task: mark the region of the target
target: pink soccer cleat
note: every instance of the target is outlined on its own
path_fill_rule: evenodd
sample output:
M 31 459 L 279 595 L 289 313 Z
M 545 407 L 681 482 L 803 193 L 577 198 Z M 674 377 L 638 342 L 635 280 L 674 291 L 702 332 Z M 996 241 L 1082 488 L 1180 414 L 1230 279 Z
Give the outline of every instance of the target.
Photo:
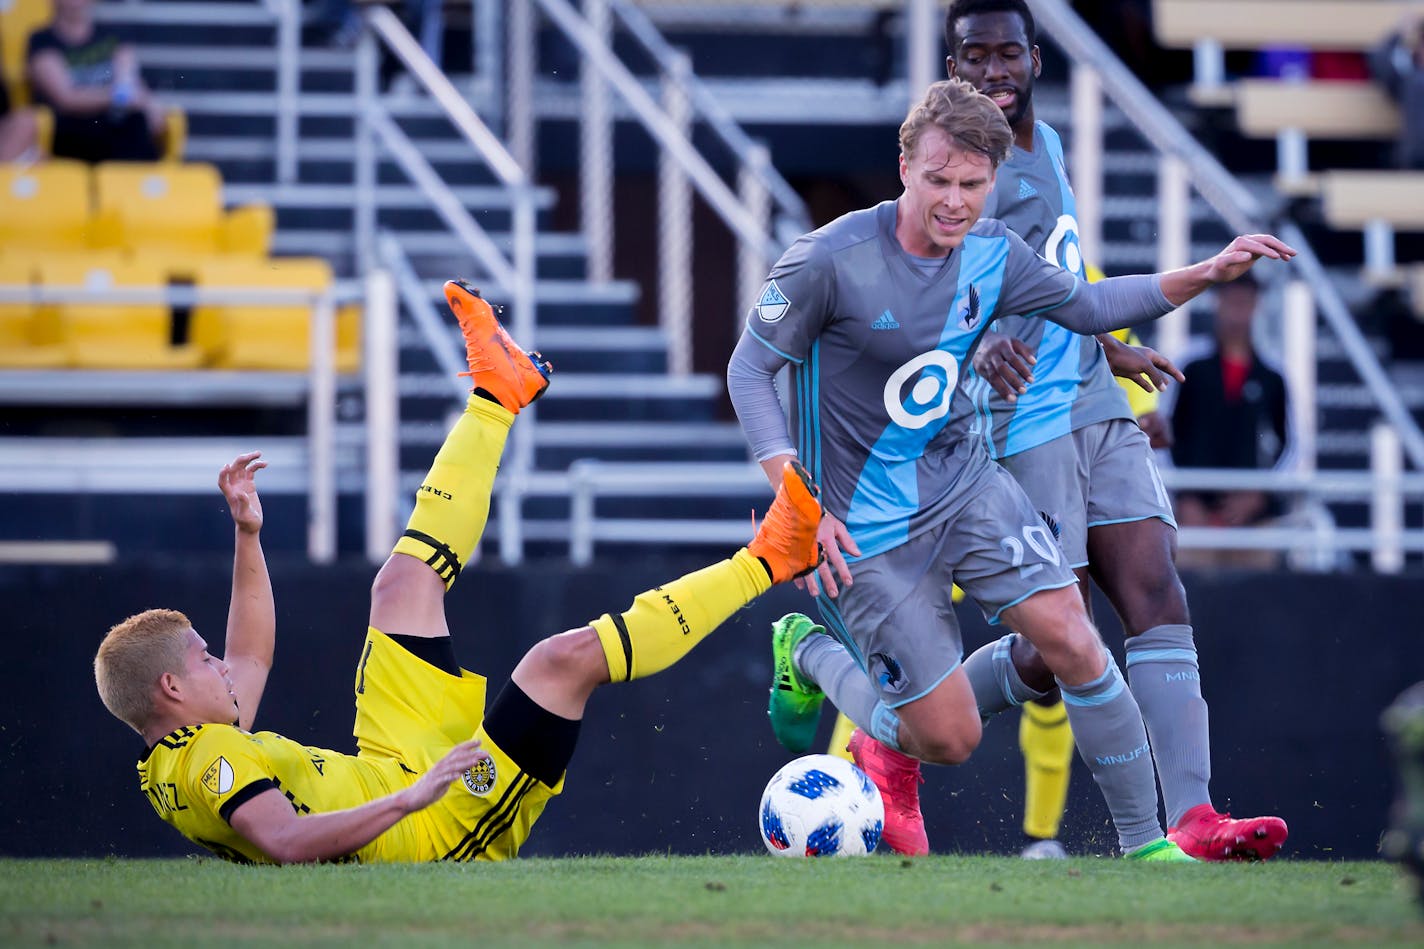
M 909 856 L 920 856 L 929 854 L 928 840 L 919 800 L 919 786 L 923 781 L 919 760 L 895 750 L 876 740 L 857 727 L 846 746 L 856 763 L 870 778 L 880 791 L 885 811 L 882 839 L 892 852 Z
M 1201 861 L 1255 861 L 1269 859 L 1280 850 L 1288 836 L 1288 827 L 1282 819 L 1270 816 L 1235 820 L 1228 814 L 1217 813 L 1209 803 L 1195 806 L 1186 812 L 1178 825 L 1166 835 L 1189 855 Z

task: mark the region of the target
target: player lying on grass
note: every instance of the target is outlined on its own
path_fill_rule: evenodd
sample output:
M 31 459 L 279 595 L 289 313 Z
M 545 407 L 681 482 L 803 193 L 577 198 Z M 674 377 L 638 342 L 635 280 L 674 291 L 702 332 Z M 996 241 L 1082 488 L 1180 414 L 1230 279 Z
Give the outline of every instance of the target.
M 356 755 L 310 747 L 272 732 L 251 732 L 271 664 L 275 637 L 275 605 L 259 537 L 263 517 L 253 475 L 264 466 L 257 453 L 244 454 L 223 468 L 218 481 L 236 525 L 234 579 L 224 656 L 218 659 L 182 612 L 150 609 L 110 629 L 95 656 L 96 683 L 107 708 L 142 735 L 148 749 L 138 764 L 140 785 L 160 817 L 218 856 L 241 862 L 492 860 L 515 856 L 548 801 L 561 791 L 586 702 L 596 686 L 649 676 L 673 664 L 723 621 L 772 586 L 810 570 L 819 562 L 816 534 L 821 515 L 816 486 L 800 465 L 788 464 L 774 500 L 752 542 L 729 558 L 638 596 L 628 610 L 543 640 L 526 653 L 486 712 L 486 680 L 457 665 L 444 612 L 443 597 L 478 544 L 488 514 L 489 496 L 508 430 L 519 411 L 546 390 L 551 367 L 540 356 L 519 350 L 474 290 L 452 281 L 444 289 L 464 334 L 473 387 L 466 410 L 450 431 L 423 483 L 406 530 L 373 582 L 369 627 L 354 678 Z

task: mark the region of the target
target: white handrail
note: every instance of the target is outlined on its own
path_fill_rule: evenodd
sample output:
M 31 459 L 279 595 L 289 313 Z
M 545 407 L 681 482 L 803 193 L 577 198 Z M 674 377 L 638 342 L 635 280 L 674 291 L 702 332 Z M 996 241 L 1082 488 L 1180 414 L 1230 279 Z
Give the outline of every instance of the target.
M 780 256 L 780 250 L 741 206 L 734 194 L 688 140 L 679 135 L 675 126 L 627 69 L 600 40 L 583 17 L 564 0 L 533 0 L 580 51 L 585 66 L 592 66 L 609 82 L 629 106 L 647 131 L 686 173 L 699 193 L 737 237 L 758 250 L 770 266 Z
M 751 162 L 756 144 L 693 72 L 685 80 L 686 93 L 696 114 L 718 137 L 743 166 Z M 643 11 L 628 0 L 608 0 L 611 8 L 627 30 L 654 60 L 665 75 L 672 71 L 672 65 L 681 54 L 670 45 Z M 773 166 L 767 165 L 760 173 L 765 186 L 772 196 L 781 214 L 791 219 L 795 237 L 812 229 L 810 214 L 799 194 Z

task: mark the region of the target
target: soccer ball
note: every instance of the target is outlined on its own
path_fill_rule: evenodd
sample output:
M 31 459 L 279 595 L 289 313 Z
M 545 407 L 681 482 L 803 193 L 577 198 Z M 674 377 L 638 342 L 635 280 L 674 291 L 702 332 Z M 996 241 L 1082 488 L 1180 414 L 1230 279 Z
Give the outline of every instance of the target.
M 759 823 L 762 841 L 771 853 L 780 856 L 847 856 L 869 854 L 877 848 L 883 828 L 884 810 L 879 791 L 862 770 L 843 758 L 821 754 L 801 757 L 783 766 L 770 780 L 762 796 L 759 811 Z

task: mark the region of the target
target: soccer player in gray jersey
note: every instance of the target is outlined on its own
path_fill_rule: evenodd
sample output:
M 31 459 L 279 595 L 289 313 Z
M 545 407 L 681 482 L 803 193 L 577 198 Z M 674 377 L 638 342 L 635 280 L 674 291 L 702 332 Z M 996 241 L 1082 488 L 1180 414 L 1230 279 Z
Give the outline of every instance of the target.
M 1041 321 L 1017 316 L 1000 320 L 979 345 L 966 386 L 988 451 L 1015 476 L 1037 510 L 1051 516 L 1061 529 L 1060 541 L 1088 605 L 1090 572 L 1114 605 L 1125 633 L 1127 675 L 1148 730 L 1166 808 L 1169 836 L 1191 855 L 1205 860 L 1269 858 L 1279 850 L 1289 832 L 1280 817 L 1233 819 L 1214 810 L 1209 793 L 1210 759 L 1207 707 L 1202 697 L 1195 644 L 1184 591 L 1174 565 L 1177 528 L 1145 434 L 1139 429 L 1112 371 L 1134 377 L 1153 362 L 1109 336 L 1087 337 Z M 1033 15 L 1024 0 L 954 0 L 944 18 L 948 73 L 970 82 L 1002 109 L 1014 134 L 1014 146 L 985 205 L 985 216 L 998 218 L 1053 264 L 1084 277 L 1074 197 L 1066 174 L 1062 144 L 1055 130 L 1033 116 L 1033 86 L 1041 64 Z M 967 672 L 986 716 L 1046 692 L 1055 700 L 1052 679 L 1029 643 L 1011 633 L 965 660 Z M 1027 766 L 1036 737 L 1038 716 L 1025 715 L 1024 744 Z M 1030 846 L 1025 855 L 1052 853 L 1051 848 Z
M 981 722 L 950 600 L 956 580 L 994 622 L 1003 621 L 1035 644 L 1067 697 L 1075 739 L 1107 802 L 1124 853 L 1142 858 L 1184 858 L 1163 834 L 1147 737 L 1136 701 L 1087 616 L 1074 576 L 1051 532 L 1011 476 L 989 458 L 959 376 L 991 321 L 1007 313 L 1043 317 L 1088 334 L 1148 321 L 1175 309 L 1215 284 L 1237 278 L 1261 257 L 1288 260 L 1295 251 L 1270 235 L 1240 236 L 1213 258 L 1166 274 L 1120 277 L 1090 285 L 1046 261 L 997 221 L 979 219 L 999 164 L 1007 155 L 1012 135 L 1000 109 L 966 82 L 953 79 L 933 84 L 900 128 L 901 198 L 846 215 L 797 241 L 777 263 L 752 308 L 728 370 L 729 392 L 756 457 L 775 486 L 784 461 L 798 455 L 823 487 L 824 518 L 819 535 L 828 563 L 806 578 L 832 636 L 813 626 L 777 629 L 779 687 L 772 694 L 773 727 L 795 729 L 825 694 L 868 734 L 897 751 L 935 763 L 962 763 L 980 742 Z M 789 362 L 796 390 L 790 426 L 776 395 L 774 377 Z

